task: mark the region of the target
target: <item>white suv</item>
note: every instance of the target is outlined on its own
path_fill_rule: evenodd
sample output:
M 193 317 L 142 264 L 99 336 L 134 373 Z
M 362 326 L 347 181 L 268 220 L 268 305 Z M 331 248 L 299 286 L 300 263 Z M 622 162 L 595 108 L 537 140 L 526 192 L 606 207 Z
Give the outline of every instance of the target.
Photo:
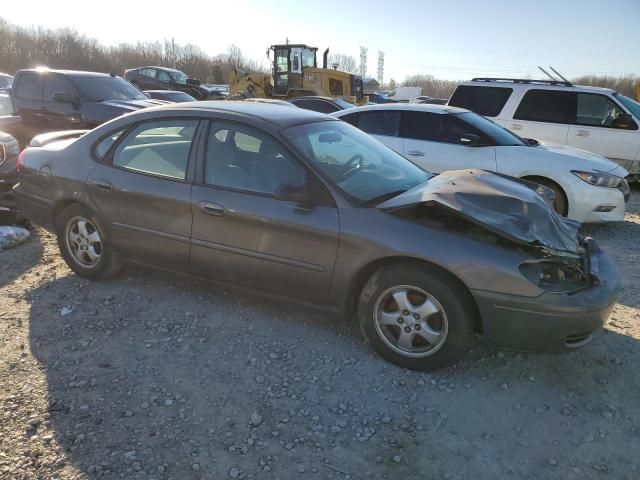
M 532 138 L 545 143 L 564 144 L 598 154 L 615 161 L 628 170 L 633 180 L 640 180 L 640 103 L 611 89 L 581 86 L 576 86 L 568 82 L 536 80 L 486 78 L 477 78 L 459 85 L 449 101 L 449 105 L 468 109 L 485 116 L 525 138 Z
M 522 139 L 508 130 L 479 115 L 467 110 L 441 105 L 399 104 L 371 105 L 339 111 L 331 114 L 368 133 L 420 166 L 434 173 L 471 168 L 489 170 L 533 181 L 555 190 L 555 211 L 577 221 L 598 223 L 624 220 L 625 200 L 629 197 L 629 187 L 624 178 L 628 172 L 617 164 L 600 156 L 565 146 L 545 146 Z

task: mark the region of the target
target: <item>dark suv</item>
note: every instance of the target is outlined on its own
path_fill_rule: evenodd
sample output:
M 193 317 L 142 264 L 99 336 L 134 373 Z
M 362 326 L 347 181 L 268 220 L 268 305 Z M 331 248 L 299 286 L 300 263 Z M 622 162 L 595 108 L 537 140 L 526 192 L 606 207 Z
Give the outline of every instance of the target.
M 178 70 L 163 67 L 147 66 L 124 71 L 124 78 L 129 81 L 141 90 L 176 90 L 184 92 L 199 100 L 205 100 L 210 99 L 212 92 L 201 84 L 200 80 L 189 78 L 185 73 Z
M 59 70 L 38 70 L 19 70 L 14 79 L 11 93 L 16 111 L 21 118 L 26 137 L 29 141 L 35 135 L 50 131 L 77 129 L 90 129 L 123 114 L 143 108 L 163 104 L 150 99 L 123 78 L 110 74 L 91 72 Z

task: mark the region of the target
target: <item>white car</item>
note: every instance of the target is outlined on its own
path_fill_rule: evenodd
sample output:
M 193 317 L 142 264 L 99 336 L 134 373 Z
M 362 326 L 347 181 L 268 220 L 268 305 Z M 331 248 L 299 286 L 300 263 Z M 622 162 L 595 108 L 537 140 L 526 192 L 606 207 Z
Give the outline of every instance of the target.
M 534 181 L 553 189 L 556 195 L 554 208 L 562 215 L 583 223 L 598 223 L 624 220 L 625 201 L 629 198 L 629 186 L 624 178 L 628 173 L 623 167 L 598 155 L 565 146 L 540 145 L 536 141 L 523 139 L 504 128 L 481 116 L 464 109 L 440 105 L 418 104 L 386 104 L 366 106 L 333 113 L 330 115 L 340 118 L 375 137 L 380 141 L 432 173 L 470 168 L 484 169 Z
M 477 78 L 458 86 L 449 101 L 449 105 L 471 110 L 490 119 L 523 137 L 534 138 L 539 141 L 566 145 L 596 153 L 619 163 L 631 174 L 631 179 L 640 180 L 640 103 L 611 89 L 576 85 L 563 81 L 486 78 Z

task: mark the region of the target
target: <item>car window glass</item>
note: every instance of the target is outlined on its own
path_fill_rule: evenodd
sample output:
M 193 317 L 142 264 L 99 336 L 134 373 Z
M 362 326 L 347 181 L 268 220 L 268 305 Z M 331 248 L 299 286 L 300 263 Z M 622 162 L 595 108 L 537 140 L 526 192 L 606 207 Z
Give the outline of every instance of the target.
M 198 120 L 171 119 L 143 123 L 134 128 L 132 132 L 119 144 L 114 153 L 113 164 L 129 170 L 170 178 L 184 180 L 186 176 L 187 165 L 192 142 Z
M 352 113 L 352 114 L 341 116 L 340 119 L 352 125 L 357 127 L 358 125 L 358 113 Z
M 526 92 L 514 115 L 514 119 L 544 122 L 559 123 L 572 123 L 575 119 L 575 94 L 570 92 L 566 92 L 554 90 L 545 90 L 533 89 Z
M 148 69 L 143 69 L 142 72 L 143 75 L 151 78 L 155 78 L 156 76 L 156 70 L 147 68 Z
M 463 85 L 457 87 L 448 104 L 454 106 L 464 108 L 485 116 L 495 117 L 499 115 L 513 91 L 511 88 L 470 86 Z
M 33 73 L 24 73 L 19 80 L 16 96 L 23 99 L 36 100 L 41 100 L 43 91 L 43 79 L 41 75 Z
M 576 123 L 582 125 L 610 127 L 615 127 L 614 122 L 619 116 L 624 114 L 623 110 L 611 100 L 604 95 L 579 93 L 577 95 L 577 106 Z
M 0 116 L 4 116 L 13 115 L 15 111 L 12 99 L 9 93 L 0 93 Z
M 252 128 L 224 122 L 213 122 L 208 135 L 205 167 L 205 183 L 215 186 L 273 195 L 285 184 L 305 184 L 306 172 L 298 161 L 290 156 L 282 145 L 266 134 Z
M 340 110 L 329 102 L 322 100 L 310 100 L 301 100 L 295 104 L 301 108 L 326 114 L 334 112 Z
M 98 158 L 103 159 L 110 149 L 111 147 L 123 133 L 125 129 L 123 129 L 109 135 L 99 142 L 96 146 L 94 150 L 95 153 Z
M 399 132 L 401 112 L 399 111 L 369 111 L 365 112 L 360 112 L 358 122 L 358 128 L 369 134 L 388 136 L 398 136 Z
M 156 77 L 159 81 L 166 82 L 170 82 L 171 78 L 169 74 L 167 72 L 160 70 L 158 70 Z
M 55 93 L 64 93 L 75 96 L 75 92 L 69 81 L 60 75 L 50 74 L 45 77 L 44 88 L 43 100 L 47 102 L 53 102 L 54 98 L 53 97 Z
M 486 136 L 476 128 L 457 118 L 453 115 L 414 111 L 407 111 L 405 114 L 405 137 L 418 140 L 456 144 L 461 144 L 460 139 L 464 134 L 473 133 L 483 138 Z

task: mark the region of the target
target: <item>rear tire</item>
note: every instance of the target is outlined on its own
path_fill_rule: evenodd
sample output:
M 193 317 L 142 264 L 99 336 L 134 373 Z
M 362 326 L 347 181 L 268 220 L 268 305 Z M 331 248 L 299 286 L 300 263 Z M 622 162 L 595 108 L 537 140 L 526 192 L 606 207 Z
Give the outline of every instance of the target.
M 367 282 L 360 295 L 358 305 L 358 317 L 362 333 L 369 344 L 386 360 L 402 367 L 414 370 L 427 371 L 439 369 L 451 364 L 473 343 L 473 323 L 475 311 L 469 292 L 456 281 L 445 274 L 429 267 L 403 263 L 381 268 Z
M 93 280 L 103 279 L 114 275 L 121 267 L 121 262 L 117 254 L 113 249 L 106 229 L 100 219 L 89 209 L 79 204 L 72 204 L 64 209 L 56 219 L 55 226 L 60 251 L 68 266 L 79 276 Z

